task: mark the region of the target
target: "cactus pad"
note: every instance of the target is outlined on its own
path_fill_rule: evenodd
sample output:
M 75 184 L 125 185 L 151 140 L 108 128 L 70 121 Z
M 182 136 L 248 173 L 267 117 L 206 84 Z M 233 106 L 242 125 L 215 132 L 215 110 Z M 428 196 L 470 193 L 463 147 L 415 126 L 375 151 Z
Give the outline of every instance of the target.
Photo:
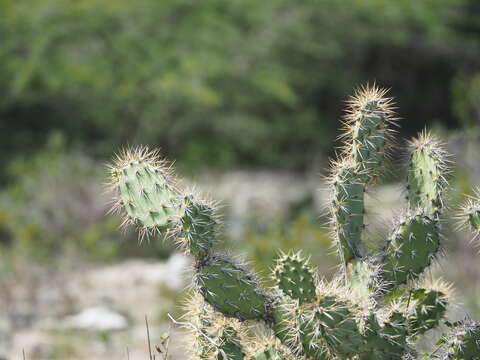
M 333 164 L 334 173 L 330 180 L 333 187 L 333 198 L 331 204 L 332 220 L 338 249 L 342 256 L 345 263 L 349 262 L 356 257 L 360 256 L 360 247 L 363 228 L 364 228 L 364 185 L 359 181 L 357 169 L 350 160 L 346 159 L 338 163 Z
M 217 255 L 212 255 L 197 265 L 197 277 L 196 281 L 205 300 L 224 315 L 242 320 L 251 319 L 268 318 L 270 310 L 270 299 L 268 295 L 259 290 L 259 286 L 257 278 L 241 266 L 234 263 L 226 257 Z
M 149 151 L 146 147 L 132 150 L 128 150 L 118 157 L 116 162 L 111 168 L 111 184 L 117 193 L 115 208 L 123 208 L 127 216 L 123 223 L 136 225 L 141 231 L 141 235 L 170 229 L 173 225 L 183 214 L 181 203 L 177 199 L 177 194 L 171 182 L 168 167 L 159 159 L 156 151 Z
M 277 265 L 274 271 L 274 279 L 284 294 L 294 299 L 298 299 L 301 304 L 315 301 L 315 285 L 314 274 L 308 263 L 308 260 L 302 258 L 299 253 L 291 253 L 286 255 L 282 255 L 277 261 Z
M 206 256 L 213 246 L 216 230 L 218 223 L 215 214 L 214 207 L 208 203 L 196 200 L 191 196 L 189 196 L 184 198 L 184 214 L 180 220 L 181 226 L 179 241 L 181 247 L 186 249 L 192 255 L 199 259 Z
M 436 218 L 439 214 L 442 208 L 442 194 L 446 184 L 445 177 L 448 171 L 446 164 L 446 153 L 443 149 L 439 141 L 426 132 L 424 132 L 417 138 L 409 142 L 410 158 L 407 180 L 408 197 L 411 209 L 421 208 L 426 215 Z
M 381 172 L 384 161 L 386 149 L 388 145 L 390 132 L 389 125 L 393 120 L 391 99 L 385 97 L 386 91 L 373 86 L 361 88 L 349 102 L 349 111 L 346 117 L 346 122 L 345 127 L 347 131 L 345 135 L 347 139 L 346 150 L 356 165 L 363 183 L 368 184 L 373 182 L 377 179 Z
M 440 248 L 440 240 L 439 231 L 437 223 L 426 216 L 422 215 L 406 215 L 397 226 L 395 230 L 388 240 L 385 246 L 382 258 L 382 276 L 385 281 L 390 284 L 404 284 L 410 279 L 415 279 L 430 265 Z

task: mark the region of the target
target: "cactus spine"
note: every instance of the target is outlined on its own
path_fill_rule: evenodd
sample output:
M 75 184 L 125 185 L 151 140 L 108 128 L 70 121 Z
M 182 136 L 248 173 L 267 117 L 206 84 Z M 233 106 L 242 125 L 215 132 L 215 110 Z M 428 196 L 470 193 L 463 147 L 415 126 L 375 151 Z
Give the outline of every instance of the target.
M 416 357 L 414 343 L 416 339 L 443 322 L 448 302 L 447 288 L 420 284 L 426 269 L 439 256 L 442 244 L 441 227 L 444 194 L 447 184 L 445 179 L 448 172 L 446 154 L 440 142 L 426 132 L 409 142 L 409 165 L 407 171 L 408 206 L 379 251 L 369 249 L 365 221 L 365 194 L 381 178 L 392 142 L 392 126 L 395 122 L 391 99 L 386 97 L 386 91 L 368 86 L 359 90 L 351 100 L 344 125 L 343 146 L 339 160 L 333 161 L 330 182 L 332 198 L 330 202 L 331 228 L 342 266 L 341 272 L 330 282 L 320 279 L 308 262 L 297 253 L 280 254 L 272 275 L 276 286 L 269 291 L 263 290 L 260 280 L 242 264 L 214 249 L 219 225 L 216 208 L 212 203 L 181 189 L 166 162 L 159 159 L 159 153 L 142 148 L 125 151 L 119 155 L 110 169 L 112 187 L 116 192 L 114 209 L 124 211 L 124 224 L 131 224 L 138 228 L 141 237 L 161 233 L 177 242 L 180 248 L 194 258 L 194 306 L 190 306 L 187 315 L 193 332 L 192 359 L 273 360 L 313 359 L 318 360 L 412 359 Z M 432 353 L 429 358 L 472 359 L 480 352 L 478 324 L 450 324 L 451 329 L 439 351 Z M 477 196 L 469 199 L 459 217 L 476 233 L 480 231 L 480 202 Z M 256 319 L 267 334 L 252 339 L 245 335 L 245 328 Z

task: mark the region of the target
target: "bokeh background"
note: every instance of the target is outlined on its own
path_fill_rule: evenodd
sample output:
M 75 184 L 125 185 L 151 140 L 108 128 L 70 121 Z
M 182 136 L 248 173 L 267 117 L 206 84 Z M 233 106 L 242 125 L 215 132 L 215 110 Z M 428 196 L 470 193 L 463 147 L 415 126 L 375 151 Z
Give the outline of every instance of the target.
M 119 219 L 106 215 L 108 197 L 101 186 L 107 179 L 105 164 L 123 146 L 143 144 L 161 148 L 166 157 L 176 160 L 177 172 L 224 204 L 224 245 L 252 260 L 255 269 L 266 276 L 278 249 L 303 248 L 328 279 L 338 262 L 331 250 L 328 232 L 320 226 L 327 220 L 321 211 L 328 196 L 321 190 L 334 149 L 345 102 L 357 86 L 374 82 L 390 90 L 397 104 L 401 127 L 398 138 L 408 139 L 426 126 L 444 139 L 455 160 L 448 205 L 455 210 L 463 193 L 471 193 L 471 186 L 480 182 L 480 3 L 475 0 L 278 0 L 274 1 L 176 0 L 0 0 L 0 359 L 19 359 L 24 349 L 27 359 L 148 359 L 144 316 L 148 316 L 152 341 L 157 344 L 161 333 L 171 330 L 171 351 L 177 359 L 185 358 L 178 344 L 184 335 L 168 322 L 167 313 L 177 318 L 187 282 L 181 272 L 190 261 L 156 238 L 139 245 L 135 233 L 118 231 Z M 448 257 L 441 259 L 428 276 L 455 282 L 460 305 L 452 310 L 452 317 L 480 319 L 480 257 L 464 233 L 453 233 L 448 225 L 445 246 Z M 368 200 L 377 217 L 371 221 L 376 236 L 381 238 L 388 227 L 390 216 L 401 211 L 404 171 L 401 165 L 401 149 L 395 149 L 392 175 L 373 191 Z

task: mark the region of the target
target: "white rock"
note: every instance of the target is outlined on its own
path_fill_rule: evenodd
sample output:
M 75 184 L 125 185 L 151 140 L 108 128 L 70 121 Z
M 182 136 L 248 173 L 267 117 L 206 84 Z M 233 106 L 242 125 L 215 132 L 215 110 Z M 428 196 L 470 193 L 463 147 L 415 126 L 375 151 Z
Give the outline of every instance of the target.
M 127 319 L 123 316 L 106 307 L 97 306 L 95 307 L 88 308 L 77 314 L 69 317 L 65 320 L 65 324 L 67 327 L 79 329 L 96 330 L 100 331 L 117 330 L 125 329 L 128 325 Z

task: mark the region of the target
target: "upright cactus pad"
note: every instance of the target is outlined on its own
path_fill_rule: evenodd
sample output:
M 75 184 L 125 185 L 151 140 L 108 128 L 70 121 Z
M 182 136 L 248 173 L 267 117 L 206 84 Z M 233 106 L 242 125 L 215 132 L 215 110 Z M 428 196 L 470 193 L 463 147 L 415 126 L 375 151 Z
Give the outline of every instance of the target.
M 382 275 L 384 280 L 391 285 L 397 285 L 406 283 L 409 279 L 415 279 L 432 263 L 440 248 L 440 238 L 438 224 L 427 216 L 419 214 L 406 215 L 397 226 L 392 235 L 388 239 L 384 248 L 384 253 L 381 260 L 382 264 Z
M 331 203 L 332 223 L 338 250 L 345 263 L 349 263 L 353 259 L 361 256 L 361 248 L 362 233 L 364 226 L 364 185 L 359 178 L 358 169 L 350 159 L 346 158 L 332 166 L 334 170 L 330 180 L 333 187 L 333 197 Z
M 277 261 L 277 264 L 274 270 L 274 278 L 279 288 L 285 295 L 298 300 L 301 304 L 315 301 L 316 296 L 315 293 L 316 289 L 314 275 L 313 271 L 310 267 L 307 260 L 302 258 L 299 253 L 291 253 L 282 255 Z
M 439 141 L 428 133 L 423 132 L 416 138 L 409 142 L 410 159 L 407 179 L 408 199 L 412 209 L 421 208 L 425 214 L 434 218 L 438 216 L 443 206 L 442 199 L 442 194 L 446 184 L 445 177 L 447 173 L 446 158 L 446 153 Z
M 392 125 L 395 121 L 391 103 L 385 92 L 374 86 L 361 89 L 350 102 L 340 160 L 333 162 L 330 180 L 330 200 L 331 227 L 342 263 L 340 272 L 329 282 L 316 277 L 306 261 L 293 252 L 281 256 L 274 270 L 275 286 L 270 294 L 262 290 L 256 277 L 243 266 L 215 250 L 219 222 L 216 209 L 212 204 L 180 188 L 166 163 L 160 160 L 157 152 L 141 148 L 127 151 L 119 155 L 110 169 L 112 187 L 115 191 L 115 209 L 123 209 L 126 224 L 135 224 L 141 235 L 163 233 L 175 239 L 183 251 L 194 258 L 194 306 L 190 306 L 188 320 L 184 323 L 194 338 L 191 346 L 192 360 L 415 360 L 414 342 L 429 330 L 437 327 L 445 317 L 448 300 L 447 293 L 441 288 L 417 283 L 419 279 L 438 254 L 441 247 L 440 225 L 443 205 L 442 198 L 446 189 L 447 157 L 439 141 L 425 132 L 409 143 L 410 161 L 407 177 L 409 205 L 406 213 L 390 234 L 381 250 L 372 248 L 365 227 L 365 192 L 374 185 L 384 170 L 388 149 L 392 147 Z M 429 359 L 439 358 L 456 360 L 477 359 L 480 353 L 480 326 L 468 323 L 454 328 L 451 335 L 445 335 L 442 347 L 429 355 Z M 480 197 L 478 193 L 467 201 L 460 217 L 476 234 L 480 233 Z M 258 327 L 263 328 L 272 339 L 265 343 L 257 333 Z M 257 327 L 249 327 L 248 336 L 244 330 L 246 324 L 251 324 L 258 319 Z
M 147 147 L 128 150 L 119 155 L 115 163 L 111 168 L 111 186 L 117 192 L 114 209 L 124 209 L 126 216 L 124 223 L 136 225 L 142 235 L 167 230 L 185 213 L 182 204 L 178 200 L 176 191 L 168 168 L 165 162 L 159 160 L 157 151 L 149 151 Z
M 380 176 L 384 163 L 387 148 L 390 146 L 390 134 L 391 130 L 390 125 L 394 120 L 391 99 L 386 97 L 386 90 L 382 90 L 375 86 L 361 88 L 349 102 L 349 109 L 345 123 L 346 151 L 357 166 L 359 172 L 358 176 L 362 182 L 368 184 L 372 183 Z
M 234 263 L 226 257 L 217 255 L 212 255 L 197 265 L 197 277 L 196 282 L 205 300 L 217 310 L 226 316 L 235 317 L 242 320 L 251 319 L 267 319 L 270 315 L 271 297 L 259 289 L 258 281 L 254 275 L 250 273 L 243 267 Z

